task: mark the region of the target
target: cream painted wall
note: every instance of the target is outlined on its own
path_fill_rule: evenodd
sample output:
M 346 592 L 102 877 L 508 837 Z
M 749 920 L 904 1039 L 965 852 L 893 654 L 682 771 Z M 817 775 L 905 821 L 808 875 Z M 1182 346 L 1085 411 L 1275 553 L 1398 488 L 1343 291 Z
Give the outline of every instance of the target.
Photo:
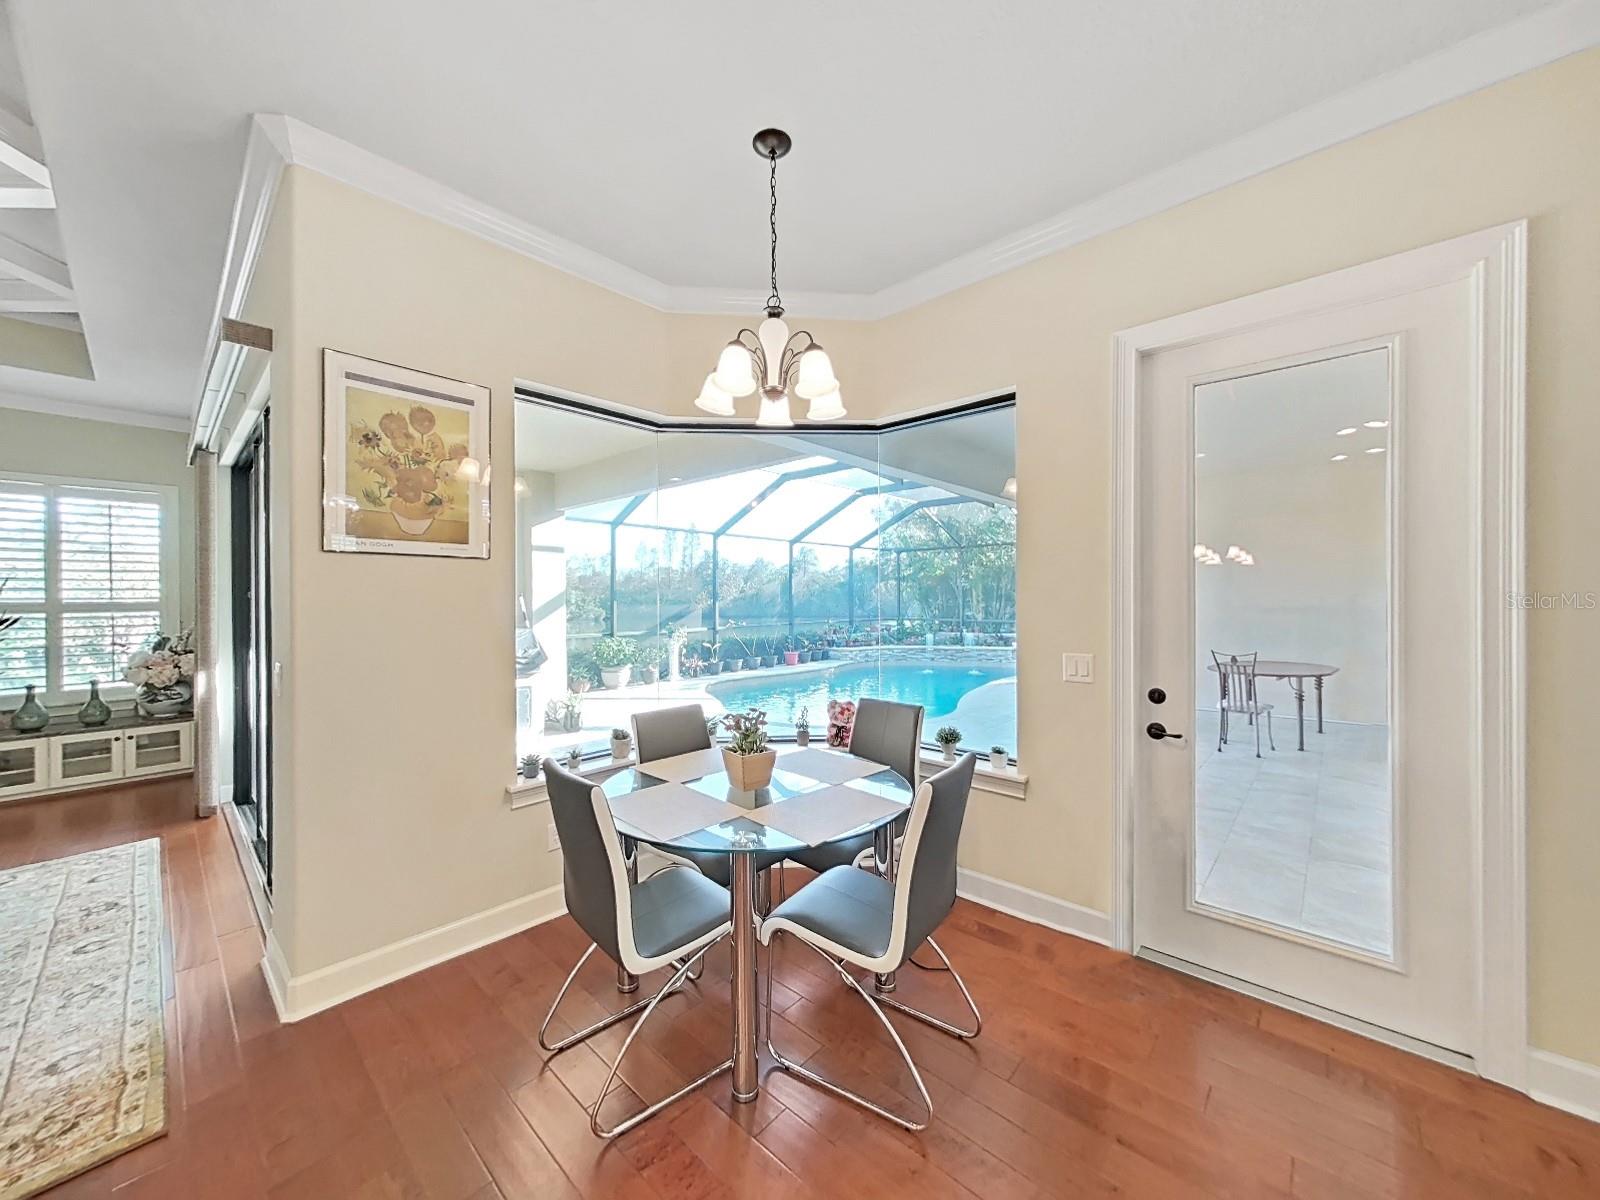
M 1112 483 L 1111 338 L 1115 331 L 1519 218 L 1530 218 L 1529 381 L 1529 584 L 1543 592 L 1600 587 L 1600 510 L 1592 495 L 1593 462 L 1600 439 L 1600 337 L 1600 51 L 1587 52 L 1355 139 L 884 321 L 874 331 L 874 354 L 897 368 L 897 402 L 911 407 L 1010 383 L 1019 393 L 1019 746 L 1054 748 L 1050 762 L 1033 761 L 1026 804 L 993 800 L 971 811 L 962 860 L 969 866 L 1100 910 L 1111 905 L 1111 509 Z M 1600 1064 L 1600 941 L 1592 933 L 1600 919 L 1600 809 L 1585 724 L 1600 674 L 1600 615 L 1554 609 L 1531 614 L 1529 627 L 1531 1021 L 1536 1046 Z M 1093 651 L 1100 665 L 1096 686 L 1064 686 L 1054 665 L 1064 650 Z
M 184 433 L 0 407 L 0 470 L 171 486 L 178 489 L 177 533 L 179 545 L 179 618 L 184 626 L 193 626 L 195 610 L 195 520 L 193 471 L 187 464 L 187 437 Z
M 504 539 L 511 522 L 511 382 L 519 378 L 684 416 L 730 318 L 665 316 L 313 174 L 291 169 L 274 218 L 272 287 L 294 281 L 275 309 L 274 432 L 285 602 L 278 611 L 293 649 L 278 715 L 282 885 L 297 895 L 279 911 L 278 938 L 298 975 L 556 883 L 559 864 L 543 851 L 543 810 L 508 811 L 501 790 L 510 771 L 513 560 Z M 1111 336 L 1116 330 L 1524 216 L 1530 218 L 1530 585 L 1545 591 L 1593 589 L 1600 574 L 1600 515 L 1589 489 L 1600 424 L 1593 384 L 1600 370 L 1600 52 L 1589 52 L 1367 135 L 873 325 L 819 324 L 858 416 L 904 411 L 1009 388 L 1018 392 L 1020 748 L 1032 776 L 1027 800 L 978 796 L 963 841 L 964 866 L 1098 910 L 1111 905 Z M 487 563 L 324 554 L 319 548 L 320 350 L 326 345 L 489 385 L 493 389 L 495 554 Z M 1530 853 L 1534 1043 L 1558 1053 L 1600 1063 L 1600 945 L 1591 933 L 1600 917 L 1600 815 L 1582 727 L 1600 670 L 1600 619 L 1588 611 L 1536 611 L 1530 620 Z M 1094 686 L 1062 685 L 1056 663 L 1065 650 L 1094 652 L 1100 666 Z
M 1255 566 L 1223 564 L 1196 567 L 1196 702 L 1203 708 L 1217 707 L 1218 685 L 1210 650 L 1333 664 L 1341 670 L 1325 684 L 1324 711 L 1328 720 L 1385 725 L 1388 705 L 1386 482 L 1382 459 L 1358 455 L 1355 461 L 1198 475 L 1195 499 L 1196 537 L 1221 552 L 1236 543 L 1253 553 Z M 1259 699 L 1273 705 L 1279 747 L 1292 746 L 1295 706 L 1291 690 L 1283 680 L 1258 680 Z M 1308 688 L 1307 719 L 1316 711 Z

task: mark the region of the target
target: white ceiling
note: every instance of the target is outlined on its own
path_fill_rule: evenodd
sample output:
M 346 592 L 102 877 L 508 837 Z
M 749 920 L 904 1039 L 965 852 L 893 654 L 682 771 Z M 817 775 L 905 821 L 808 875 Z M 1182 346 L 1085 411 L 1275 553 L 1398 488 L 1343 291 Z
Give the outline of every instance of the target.
M 781 6 L 726 0 L 565 5 L 506 0 L 453 5 L 421 0 L 11 0 L 28 101 L 54 173 L 63 239 L 98 381 L 73 384 L 0 371 L 0 389 L 46 391 L 77 401 L 181 416 L 193 409 L 250 114 L 284 113 L 671 286 L 759 291 L 765 287 L 765 171 L 748 146 L 755 128 L 777 123 L 795 135 L 796 149 L 779 167 L 784 290 L 874 294 L 961 255 L 1548 5 L 1548 0 L 1143 0 L 1013 0 L 1009 3 L 801 0 Z

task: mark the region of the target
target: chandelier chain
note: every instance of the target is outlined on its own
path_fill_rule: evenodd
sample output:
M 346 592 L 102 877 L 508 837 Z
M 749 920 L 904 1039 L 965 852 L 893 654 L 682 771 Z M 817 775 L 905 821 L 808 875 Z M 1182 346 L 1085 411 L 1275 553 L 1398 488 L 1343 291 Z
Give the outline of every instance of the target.
M 770 168 L 769 184 L 770 194 L 769 221 L 770 231 L 770 292 L 767 304 L 769 308 L 782 308 L 777 279 L 777 249 L 778 245 L 777 222 L 777 204 L 776 181 L 777 154 L 769 154 Z

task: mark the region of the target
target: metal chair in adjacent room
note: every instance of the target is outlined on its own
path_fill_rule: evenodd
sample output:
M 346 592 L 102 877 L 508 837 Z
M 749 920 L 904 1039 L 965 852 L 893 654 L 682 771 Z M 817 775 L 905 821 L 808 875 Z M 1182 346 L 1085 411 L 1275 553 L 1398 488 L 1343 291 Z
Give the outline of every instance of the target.
M 726 889 L 687 866 L 675 865 L 657 872 L 641 884 L 630 882 L 625 851 L 602 790 L 548 758 L 544 764 L 547 790 L 563 853 L 565 902 L 569 914 L 592 941 L 562 985 L 538 1034 L 539 1045 L 552 1053 L 560 1053 L 637 1012 L 641 1014 L 625 1039 L 590 1110 L 591 1129 L 598 1137 L 611 1138 L 631 1128 L 732 1066 L 731 1058 L 661 1100 L 607 1129 L 599 1123 L 601 1106 L 636 1035 L 664 997 L 681 986 L 709 948 L 730 933 L 730 896 Z M 676 968 L 663 986 L 651 996 L 558 1041 L 549 1041 L 549 1025 L 583 965 L 596 950 L 636 976 L 670 965 Z
M 770 948 L 778 934 L 787 934 L 817 952 L 865 1002 L 890 1036 L 911 1073 L 927 1112 L 918 1120 L 901 1116 L 784 1057 L 772 1042 L 772 970 L 767 971 L 766 1009 L 768 1049 L 776 1064 L 911 1131 L 925 1129 L 934 1107 L 915 1064 L 882 1006 L 892 1007 L 957 1038 L 971 1039 L 981 1031 L 981 1016 L 966 985 L 931 935 L 950 912 L 956 899 L 956 853 L 977 759 L 970 752 L 954 765 L 920 785 L 911 805 L 899 870 L 893 883 L 878 874 L 846 865 L 832 868 L 776 907 L 760 926 L 759 939 Z M 971 1028 L 961 1028 L 888 996 L 874 997 L 846 968 L 852 966 L 878 974 L 897 971 L 924 942 L 936 952 L 956 984 L 972 1016 Z
M 1257 691 L 1257 653 L 1223 655 L 1213 649 L 1212 655 L 1219 678 L 1219 734 L 1218 751 L 1221 752 L 1229 737 L 1230 714 L 1244 714 L 1255 730 L 1255 756 L 1261 758 L 1260 744 L 1261 726 L 1264 717 L 1268 735 L 1269 748 L 1275 751 L 1271 724 L 1273 705 L 1259 701 Z
M 699 704 L 688 704 L 632 714 L 630 718 L 637 760 L 640 764 L 712 748 L 713 744 L 707 725 L 708 720 Z M 731 884 L 732 865 L 729 854 L 710 851 L 674 850 L 671 856 L 690 863 L 708 877 L 725 887 Z M 759 874 L 782 862 L 783 854 L 756 854 L 754 868 Z

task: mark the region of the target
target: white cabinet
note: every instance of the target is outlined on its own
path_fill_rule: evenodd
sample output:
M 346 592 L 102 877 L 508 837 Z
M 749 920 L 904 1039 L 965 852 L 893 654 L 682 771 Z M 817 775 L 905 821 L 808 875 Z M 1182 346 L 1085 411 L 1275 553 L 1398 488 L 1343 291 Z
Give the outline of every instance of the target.
M 54 788 L 78 786 L 117 780 L 123 776 L 123 731 L 103 730 L 91 732 L 50 737 L 50 786 Z
M 136 777 L 189 769 L 192 765 L 192 722 L 183 722 L 161 726 L 126 729 L 123 733 L 122 752 L 122 773 L 124 777 Z
M 0 742 L 0 801 L 44 790 L 49 786 L 49 756 L 47 739 L 41 738 Z

